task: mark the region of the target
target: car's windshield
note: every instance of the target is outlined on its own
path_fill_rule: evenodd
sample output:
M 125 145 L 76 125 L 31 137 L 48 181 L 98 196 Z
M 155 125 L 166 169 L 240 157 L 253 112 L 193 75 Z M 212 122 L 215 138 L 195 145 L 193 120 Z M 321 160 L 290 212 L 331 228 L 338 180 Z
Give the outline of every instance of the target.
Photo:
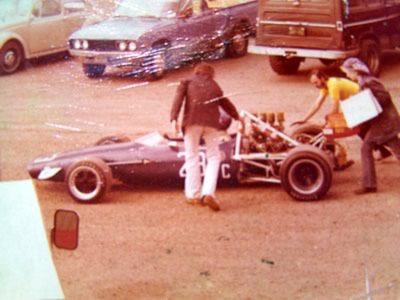
M 138 143 L 149 146 L 153 146 L 161 144 L 166 142 L 165 138 L 158 132 L 153 132 L 146 135 L 136 139 L 135 141 Z
M 144 1 L 130 0 L 122 0 L 114 12 L 112 16 L 119 17 L 145 17 L 168 18 L 172 18 L 176 16 L 178 8 L 179 0 L 148 0 Z
M 1 0 L 0 3 L 0 22 L 5 19 L 9 19 L 20 16 L 25 16 L 29 14 L 32 10 L 32 1 L 30 0 Z

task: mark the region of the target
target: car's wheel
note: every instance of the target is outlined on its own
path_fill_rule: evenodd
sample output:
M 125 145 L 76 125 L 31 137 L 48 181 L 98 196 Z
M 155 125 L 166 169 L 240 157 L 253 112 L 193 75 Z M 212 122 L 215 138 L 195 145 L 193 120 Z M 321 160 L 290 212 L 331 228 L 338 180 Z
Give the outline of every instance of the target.
M 370 70 L 370 71 L 374 76 L 378 76 L 381 70 L 381 60 L 380 49 L 378 43 L 371 39 L 366 39 L 361 42 L 360 47 L 360 51 L 359 56 L 361 60 L 365 62 L 368 66 Z
M 301 59 L 297 57 L 289 58 L 288 58 L 281 56 L 269 56 L 269 60 L 271 68 L 278 74 L 281 75 L 290 75 L 294 74 L 298 71 L 301 61 Z
M 333 66 L 331 65 L 335 64 L 336 61 L 331 59 L 325 59 L 321 58 L 320 61 L 320 62 L 326 66 Z
M 104 161 L 97 159 L 84 159 L 73 164 L 67 172 L 66 181 L 69 193 L 75 201 L 82 203 L 94 203 L 99 201 L 105 194 L 110 187 L 112 182 L 112 175 L 111 170 Z
M 85 75 L 90 78 L 97 78 L 102 76 L 105 70 L 105 65 L 97 64 L 83 64 L 83 70 Z
M 164 77 L 166 73 L 167 69 L 166 64 L 166 46 L 162 45 L 158 46 L 154 46 L 153 50 L 151 54 L 145 67 L 145 71 L 146 77 L 149 80 L 158 80 Z
M 335 141 L 330 139 L 324 138 L 316 138 L 321 132 L 322 134 L 323 127 L 319 125 L 306 123 L 298 127 L 291 133 L 291 137 L 303 144 L 309 144 L 314 146 L 322 150 L 327 153 L 331 160 L 335 164 L 335 168 L 339 168 L 343 165 L 347 163 L 347 156 L 346 149 L 342 145 Z
M 115 135 L 113 136 L 107 136 L 100 139 L 95 143 L 95 146 L 104 145 L 116 144 L 121 143 L 129 142 L 131 139 L 125 135 Z
M 0 74 L 10 74 L 14 72 L 20 67 L 23 60 L 23 52 L 21 47 L 20 44 L 14 41 L 9 41 L 4 45 L 2 49 L 0 49 Z
M 301 125 L 294 129 L 294 130 L 291 134 L 292 137 L 298 141 L 304 144 L 308 144 L 312 141 L 312 137 L 313 138 L 322 132 L 323 128 L 322 126 L 316 124 L 306 123 Z
M 319 200 L 327 193 L 330 188 L 332 180 L 332 169 L 329 163 L 329 159 L 323 151 L 317 148 L 307 145 L 301 145 L 290 151 L 282 164 L 280 171 L 280 175 L 282 186 L 288 194 L 297 200 L 308 201 Z
M 230 57 L 234 58 L 243 56 L 247 54 L 248 48 L 248 41 L 250 33 L 249 32 L 249 26 L 246 24 L 240 24 L 233 30 L 227 46 L 226 49 L 226 53 L 228 57 Z

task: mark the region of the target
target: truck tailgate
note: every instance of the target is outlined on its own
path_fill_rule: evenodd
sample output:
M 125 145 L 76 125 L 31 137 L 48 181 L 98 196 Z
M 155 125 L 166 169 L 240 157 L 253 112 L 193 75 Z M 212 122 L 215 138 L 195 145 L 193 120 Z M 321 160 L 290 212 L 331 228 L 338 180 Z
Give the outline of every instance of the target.
M 339 49 L 341 45 L 342 31 L 337 29 L 341 29 L 341 23 L 336 22 L 341 19 L 341 9 L 339 1 L 325 0 L 260 0 L 258 10 L 259 23 L 258 23 L 256 44 L 262 46 L 283 47 L 304 48 L 325 49 Z

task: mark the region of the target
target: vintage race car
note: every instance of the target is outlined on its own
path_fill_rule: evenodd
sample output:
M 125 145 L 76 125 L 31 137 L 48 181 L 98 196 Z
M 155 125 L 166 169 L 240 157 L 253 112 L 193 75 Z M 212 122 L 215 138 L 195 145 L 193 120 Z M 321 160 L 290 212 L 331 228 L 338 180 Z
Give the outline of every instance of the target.
M 65 182 L 72 198 L 79 202 L 86 203 L 97 202 L 104 196 L 112 184 L 117 180 L 130 184 L 143 183 L 150 185 L 175 182 L 183 182 L 185 175 L 185 152 L 182 138 L 173 139 L 159 133 L 154 132 L 132 141 L 124 137 L 113 136 L 101 139 L 92 147 L 55 154 L 45 157 L 38 158 L 26 166 L 30 175 L 33 179 Z M 331 185 L 334 158 L 326 151 L 320 147 L 302 143 L 283 132 L 283 116 L 279 114 L 274 115 L 274 121 L 263 119 L 261 115 L 257 117 L 245 111 L 241 111 L 242 118 L 241 129 L 234 133 L 229 135 L 225 133 L 221 134 L 220 148 L 222 160 L 219 173 L 219 184 L 233 185 L 248 182 L 264 182 L 280 184 L 294 199 L 307 201 L 321 199 L 328 191 Z M 206 164 L 205 146 L 201 146 L 199 158 L 203 172 Z

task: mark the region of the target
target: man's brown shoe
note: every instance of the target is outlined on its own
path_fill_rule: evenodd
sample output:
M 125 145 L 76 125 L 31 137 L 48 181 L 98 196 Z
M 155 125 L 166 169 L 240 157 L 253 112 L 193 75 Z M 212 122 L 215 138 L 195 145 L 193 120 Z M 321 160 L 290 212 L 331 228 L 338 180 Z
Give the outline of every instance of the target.
M 192 205 L 205 205 L 202 198 L 186 198 L 186 203 Z
M 204 204 L 208 206 L 213 210 L 215 211 L 219 211 L 220 209 L 220 208 L 215 198 L 209 195 L 205 195 L 203 199 Z

